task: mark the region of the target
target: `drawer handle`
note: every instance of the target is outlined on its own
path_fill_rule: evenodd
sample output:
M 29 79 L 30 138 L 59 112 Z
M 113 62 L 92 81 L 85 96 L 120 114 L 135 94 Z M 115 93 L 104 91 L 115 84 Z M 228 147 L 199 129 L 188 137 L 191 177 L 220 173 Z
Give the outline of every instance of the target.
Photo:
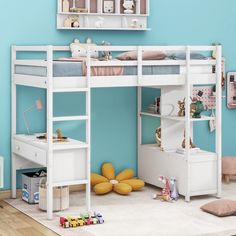
M 20 151 L 18 150 L 20 150 L 20 146 L 16 146 L 16 150 Z

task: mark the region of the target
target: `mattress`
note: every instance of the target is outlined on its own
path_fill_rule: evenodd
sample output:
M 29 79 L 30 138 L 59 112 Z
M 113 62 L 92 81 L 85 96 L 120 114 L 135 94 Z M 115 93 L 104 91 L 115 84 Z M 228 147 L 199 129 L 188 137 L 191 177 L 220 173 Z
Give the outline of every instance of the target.
M 82 62 L 57 61 L 53 61 L 53 76 L 56 77 L 66 77 L 79 76 L 83 76 L 82 69 Z M 157 65 L 153 66 L 144 66 L 143 69 L 143 75 L 156 75 L 175 74 L 179 74 L 180 72 L 180 66 L 176 65 Z M 15 73 L 18 74 L 40 76 L 44 77 L 47 76 L 47 68 L 45 67 L 16 65 L 15 68 Z M 137 75 L 137 66 L 124 66 L 123 75 Z

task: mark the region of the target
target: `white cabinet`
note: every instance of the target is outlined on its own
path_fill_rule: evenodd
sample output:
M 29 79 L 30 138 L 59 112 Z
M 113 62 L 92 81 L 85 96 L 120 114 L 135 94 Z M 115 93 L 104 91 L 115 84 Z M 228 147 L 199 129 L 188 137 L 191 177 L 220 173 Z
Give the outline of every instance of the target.
M 138 156 L 138 176 L 148 183 L 159 187 L 163 187 L 161 182 L 158 179 L 161 174 L 169 178 L 175 177 L 177 181 L 177 186 L 180 194 L 184 196 L 186 201 L 190 201 L 191 196 L 214 194 L 219 197 L 221 193 L 221 160 L 222 154 L 221 145 L 221 97 L 222 93 L 221 82 L 221 48 L 217 48 L 217 60 L 212 65 L 216 66 L 216 72 L 211 79 L 205 77 L 212 73 L 213 67 L 204 65 L 200 68 L 194 65 L 197 60 L 190 59 L 191 51 L 190 47 L 186 47 L 186 56 L 185 67 L 180 67 L 180 72 L 183 76 L 183 83 L 175 86 L 166 83 L 159 87 L 161 92 L 160 105 L 160 114 L 150 113 L 142 108 L 142 87 L 138 91 Z M 206 116 L 199 118 L 192 118 L 190 114 L 190 109 L 193 86 L 197 84 L 211 84 L 216 86 L 216 117 Z M 199 149 L 191 150 L 189 143 L 190 137 L 194 141 L 193 122 L 208 122 L 214 120 L 216 125 L 215 135 L 214 136 L 216 145 L 212 148 L 213 152 L 209 152 L 204 150 Z M 143 144 L 143 138 L 142 133 L 143 129 L 143 117 L 147 116 L 156 117 L 158 126 L 161 122 L 161 148 L 156 144 Z M 184 101 L 185 109 L 185 116 L 181 117 L 178 116 L 179 106 L 177 101 Z M 186 149 L 181 148 L 185 136 L 188 143 L 185 142 Z M 153 137 L 155 137 L 155 130 L 153 130 Z M 170 79 L 166 77 L 166 82 Z M 199 74 L 195 77 L 197 71 Z
M 57 29 L 86 30 L 86 29 L 99 30 L 133 30 L 138 31 L 149 30 L 148 26 L 149 6 L 149 0 L 135 0 L 134 2 L 135 4 L 132 10 L 134 12 L 131 14 L 126 14 L 123 5 L 123 0 L 111 0 L 108 2 L 112 2 L 113 7 L 105 10 L 105 5 L 108 0 L 69 0 L 69 11 L 63 9 L 64 0 L 58 0 L 57 21 Z

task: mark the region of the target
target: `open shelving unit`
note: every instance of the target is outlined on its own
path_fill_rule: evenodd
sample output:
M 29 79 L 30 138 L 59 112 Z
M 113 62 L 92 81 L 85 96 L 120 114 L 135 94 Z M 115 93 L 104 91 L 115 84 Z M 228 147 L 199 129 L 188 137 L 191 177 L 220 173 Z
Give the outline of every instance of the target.
M 158 179 L 161 174 L 169 178 L 176 177 L 178 189 L 181 195 L 185 196 L 185 200 L 190 201 L 191 196 L 210 194 L 214 194 L 220 197 L 221 191 L 221 99 L 222 95 L 221 88 L 221 51 L 218 47 L 217 54 L 217 60 L 215 61 L 216 71 L 216 81 L 209 80 L 203 86 L 216 85 L 216 117 L 208 116 L 203 116 L 200 118 L 191 118 L 190 113 L 191 98 L 193 91 L 193 86 L 199 84 L 203 85 L 204 76 L 199 75 L 195 81 L 192 76 L 194 72 L 192 67 L 194 64 L 194 60 L 190 60 L 190 53 L 191 49 L 187 49 L 186 54 L 186 68 L 184 68 L 186 76 L 183 84 L 156 86 L 155 88 L 161 89 L 160 110 L 160 114 L 146 112 L 142 105 L 142 88 L 138 87 L 138 166 L 138 176 L 148 183 L 160 187 L 164 187 Z M 193 126 L 194 122 L 206 122 L 214 119 L 216 124 L 215 147 L 215 152 L 210 152 L 203 149 L 191 151 L 189 144 L 190 137 L 194 141 L 194 135 Z M 161 148 L 156 144 L 143 144 L 143 138 L 142 133 L 144 129 L 143 124 L 143 119 L 147 116 L 154 117 L 160 121 L 161 133 Z M 185 117 L 178 117 L 179 108 L 178 101 L 182 101 L 185 97 Z M 182 143 L 184 139 L 184 132 L 186 137 L 185 142 L 185 149 L 182 149 Z M 177 151 L 180 150 L 182 154 Z M 155 135 L 153 130 L 153 136 Z
M 148 27 L 149 5 L 149 0 L 134 0 L 135 6 L 133 10 L 133 14 L 126 14 L 124 11 L 123 0 L 112 0 L 114 5 L 114 11 L 109 13 L 104 13 L 104 0 L 69 0 L 70 4 L 70 9 L 74 7 L 79 8 L 84 10 L 81 12 L 73 12 L 70 10 L 66 12 L 63 8 L 63 0 L 58 0 L 57 25 L 57 29 L 72 30 L 122 30 L 141 31 L 150 30 Z M 65 26 L 65 21 L 72 18 L 76 19 L 79 23 L 79 27 L 73 27 L 72 23 L 70 28 L 67 23 Z

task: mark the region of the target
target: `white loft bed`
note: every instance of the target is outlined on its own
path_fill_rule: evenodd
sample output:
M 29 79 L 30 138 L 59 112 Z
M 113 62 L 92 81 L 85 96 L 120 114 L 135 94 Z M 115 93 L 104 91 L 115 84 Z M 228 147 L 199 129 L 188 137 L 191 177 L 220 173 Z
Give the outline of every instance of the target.
M 181 179 L 179 185 L 180 193 L 184 195 L 188 202 L 191 196 L 202 194 L 215 194 L 220 195 L 221 187 L 220 183 L 221 177 L 221 46 L 99 46 L 87 48 L 86 69 L 86 76 L 54 76 L 54 53 L 70 51 L 69 46 L 12 46 L 12 53 L 12 198 L 16 197 L 16 170 L 28 167 L 46 166 L 48 174 L 47 181 L 47 218 L 52 219 L 52 187 L 59 186 L 81 184 L 86 184 L 86 202 L 88 210 L 90 209 L 90 130 L 91 88 L 108 87 L 123 87 L 138 86 L 138 137 L 139 151 L 138 164 L 139 176 L 149 183 L 159 186 L 157 180 L 158 174 L 170 175 L 172 170 L 176 177 Z M 141 87 L 152 87 L 161 88 L 166 99 L 179 99 L 180 95 L 190 99 L 186 99 L 186 117 L 182 118 L 167 114 L 164 109 L 162 115 L 155 115 L 162 119 L 163 127 L 168 132 L 163 132 L 163 144 L 168 143 L 174 144 L 174 140 L 168 138 L 177 130 L 169 129 L 174 124 L 169 122 L 176 122 L 175 128 L 186 130 L 186 147 L 188 142 L 188 137 L 192 136 L 192 128 L 191 123 L 195 121 L 189 117 L 191 87 L 196 84 L 206 85 L 217 84 L 216 109 L 217 118 L 216 147 L 216 152 L 209 156 L 212 164 L 204 166 L 204 172 L 212 172 L 213 181 L 208 188 L 191 193 L 191 183 L 195 180 L 191 176 L 191 171 L 200 171 L 190 164 L 193 160 L 188 147 L 185 155 L 178 155 L 183 162 L 175 164 L 180 167 L 181 174 L 180 178 L 172 163 L 177 162 L 166 152 L 162 152 L 156 148 L 155 144 L 149 145 L 142 145 L 142 136 L 141 132 L 142 126 L 141 117 L 145 115 L 154 115 L 142 112 L 141 97 Z M 43 143 L 37 140 L 35 136 L 28 136 L 16 133 L 16 85 L 21 85 L 40 88 L 47 90 L 47 132 L 48 142 Z M 86 92 L 86 114 L 82 116 L 53 117 L 53 95 L 57 92 Z M 62 121 L 71 121 L 74 120 L 86 120 L 86 142 L 71 140 L 66 144 L 56 144 L 52 142 L 53 128 L 53 122 Z M 90 56 L 91 50 L 104 51 L 137 51 L 137 60 L 131 61 L 121 61 L 117 60 L 107 61 L 93 61 Z M 175 60 L 169 59 L 148 61 L 142 60 L 142 52 L 160 50 L 175 52 L 183 51 L 186 55 L 186 60 Z M 136 67 L 136 73 L 131 75 L 109 76 L 91 76 L 91 67 Z M 178 66 L 178 73 L 170 74 L 144 74 L 144 66 Z M 207 52 L 216 50 L 217 58 L 204 60 L 190 60 L 190 53 L 196 51 Z M 29 52 L 33 53 L 46 52 L 46 60 L 24 59 L 17 59 L 17 52 Z M 17 72 L 17 67 L 38 67 L 46 69 L 46 75 L 35 75 Z M 149 163 L 145 157 L 155 158 L 158 154 L 167 156 L 162 165 L 162 160 L 158 159 L 158 163 Z M 65 172 L 64 161 L 65 154 L 68 158 L 66 163 L 70 163 Z M 199 157 L 198 165 L 205 162 L 204 155 Z M 169 92 L 177 90 L 173 96 L 167 96 Z M 213 119 L 210 117 L 205 117 L 197 121 Z M 201 184 L 197 183 L 197 187 L 201 189 Z M 216 66 L 216 73 L 211 69 Z M 174 137 L 180 139 L 180 134 Z M 159 164 L 155 171 L 155 164 Z

